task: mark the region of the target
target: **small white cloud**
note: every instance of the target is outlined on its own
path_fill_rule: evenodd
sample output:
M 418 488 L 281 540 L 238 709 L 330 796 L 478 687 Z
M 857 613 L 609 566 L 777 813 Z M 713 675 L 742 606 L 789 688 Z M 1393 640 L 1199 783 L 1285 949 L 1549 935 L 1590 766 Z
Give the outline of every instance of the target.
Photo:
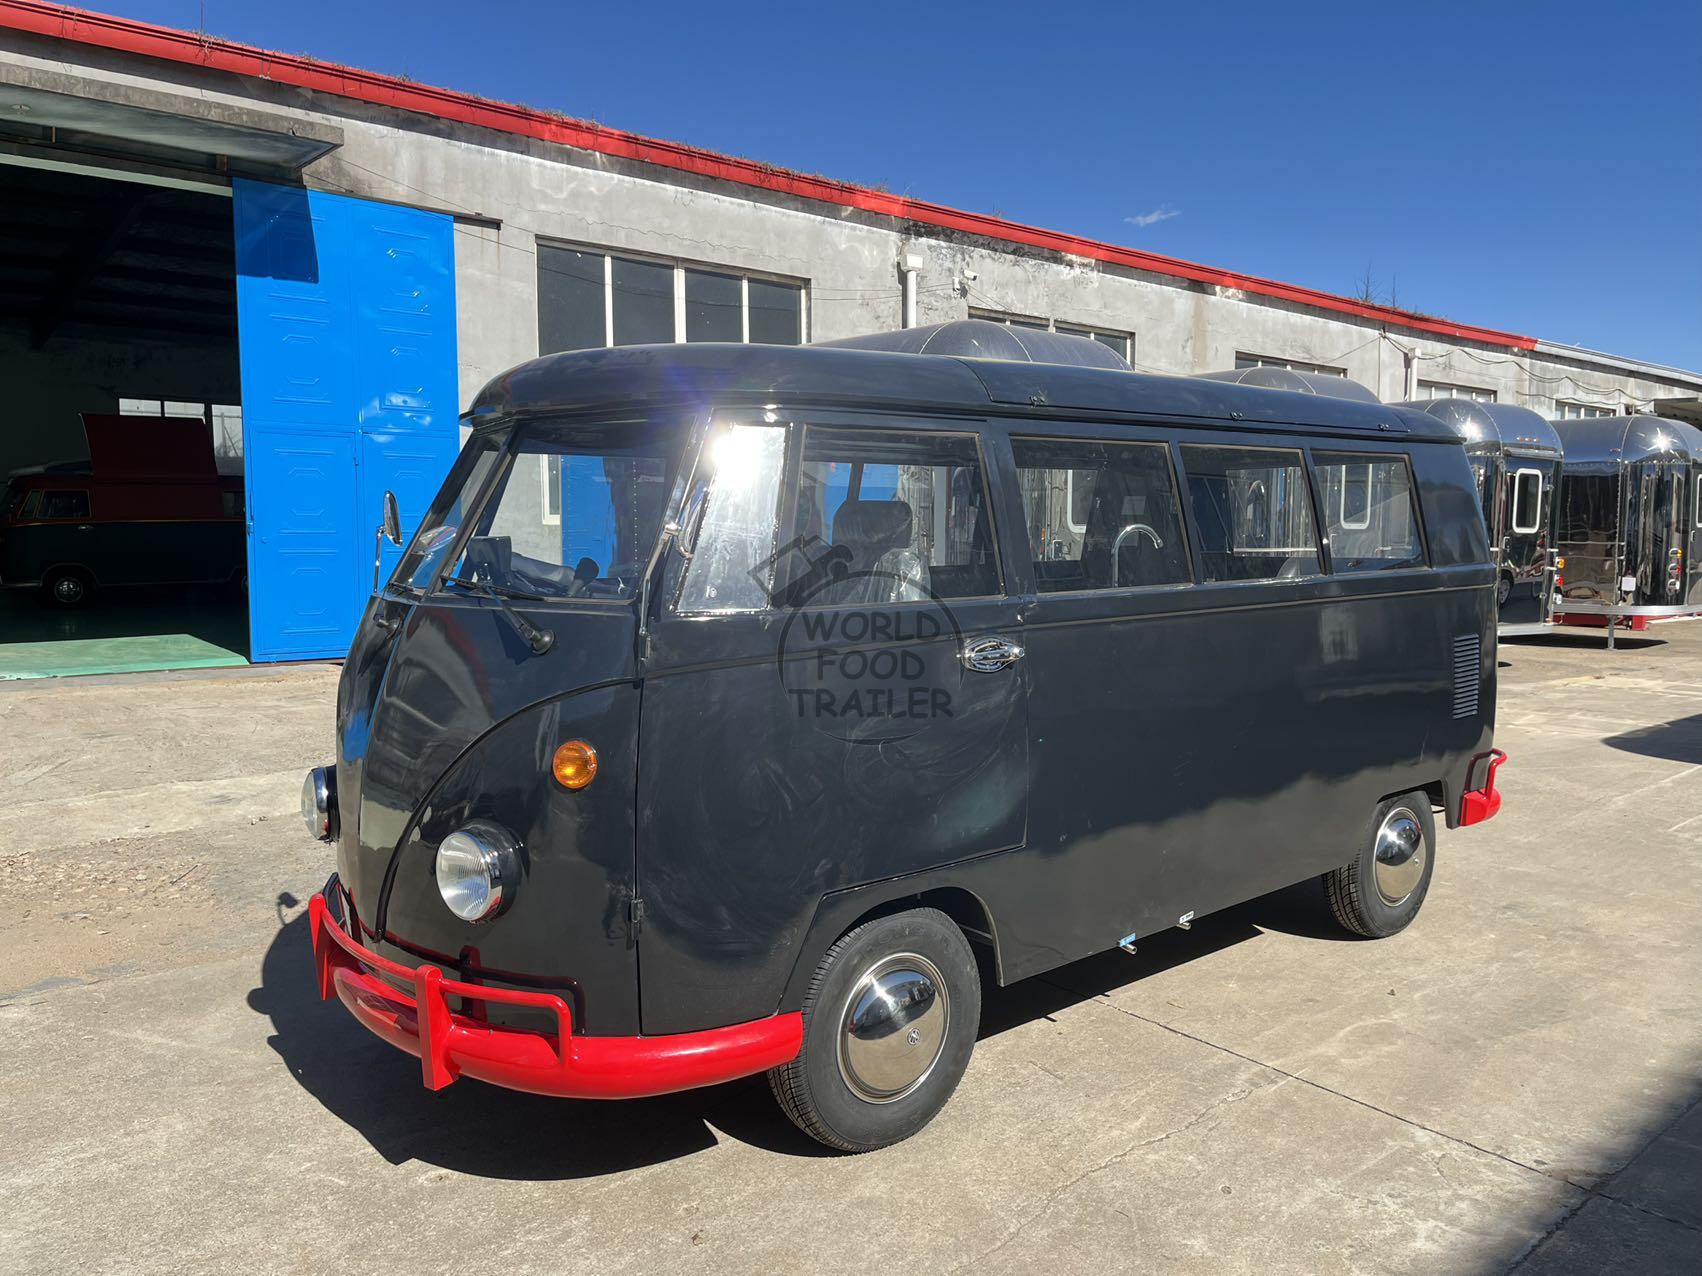
M 1137 227 L 1144 228 L 1181 215 L 1178 210 L 1165 205 L 1144 214 L 1125 217 L 1123 221 Z

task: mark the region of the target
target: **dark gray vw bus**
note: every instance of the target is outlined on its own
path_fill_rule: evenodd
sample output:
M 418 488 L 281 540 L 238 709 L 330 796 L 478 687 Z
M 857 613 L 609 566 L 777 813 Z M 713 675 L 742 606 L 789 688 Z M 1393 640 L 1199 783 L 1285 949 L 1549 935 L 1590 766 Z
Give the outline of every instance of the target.
M 934 1117 L 958 1083 L 976 1039 L 983 980 L 1015 981 L 1307 878 L 1320 879 L 1337 919 L 1361 936 L 1399 932 L 1421 907 L 1435 866 L 1435 831 L 1494 815 L 1495 576 L 1461 439 L 1434 418 L 1380 405 L 1118 370 L 840 348 L 695 345 L 601 350 L 536 359 L 495 379 L 469 412 L 470 439 L 392 576 L 371 601 L 341 675 L 335 763 L 308 776 L 303 814 L 336 849 L 337 871 L 310 907 L 321 992 L 419 1062 L 430 1088 L 467 1076 L 539 1094 L 611 1098 L 649 1095 L 766 1072 L 786 1113 L 824 1144 L 861 1151 L 903 1139 Z M 1367 502 L 1330 495 L 1370 474 Z

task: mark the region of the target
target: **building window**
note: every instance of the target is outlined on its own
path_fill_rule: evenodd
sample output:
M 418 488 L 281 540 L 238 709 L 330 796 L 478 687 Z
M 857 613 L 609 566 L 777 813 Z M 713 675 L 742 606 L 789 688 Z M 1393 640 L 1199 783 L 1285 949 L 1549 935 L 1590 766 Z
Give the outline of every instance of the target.
M 1417 397 L 1422 400 L 1457 398 L 1480 402 L 1496 402 L 1496 391 L 1482 388 L 1434 381 L 1419 380 Z
M 1237 352 L 1235 359 L 1235 368 L 1239 370 L 1260 367 L 1281 368 L 1299 372 L 1345 377 L 1347 374 L 1344 368 L 1314 363 L 1305 361 Z
M 1132 332 L 1074 324 L 1064 321 L 971 309 L 969 317 L 1003 324 L 1010 326 L 1084 337 L 1097 341 L 1116 352 L 1124 361 L 1133 364 L 1135 340 Z
M 1615 416 L 1621 414 L 1617 408 L 1572 401 L 1556 401 L 1557 416 L 1562 419 L 1577 419 Z
M 538 245 L 540 353 L 651 343 L 718 341 L 797 345 L 807 340 L 807 291 L 802 283 L 758 278 L 677 261 L 620 256 L 542 243 Z

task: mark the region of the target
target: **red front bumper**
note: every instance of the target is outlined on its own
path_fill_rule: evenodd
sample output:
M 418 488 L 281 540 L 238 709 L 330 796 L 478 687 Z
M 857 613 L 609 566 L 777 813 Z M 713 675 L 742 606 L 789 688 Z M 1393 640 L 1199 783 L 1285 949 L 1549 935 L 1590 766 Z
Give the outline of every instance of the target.
M 368 951 L 353 940 L 332 915 L 322 893 L 309 901 L 310 924 L 321 999 L 336 995 L 364 1026 L 391 1044 L 420 1058 L 425 1087 L 439 1090 L 463 1075 L 520 1091 L 573 1098 L 638 1098 L 709 1085 L 758 1073 L 792 1060 L 802 1045 L 802 1016 L 796 1012 L 738 1025 L 690 1033 L 645 1037 L 589 1037 L 573 1035 L 571 1010 L 561 997 L 548 993 L 495 988 L 448 979 L 434 964 L 410 968 Z M 497 1027 L 449 1010 L 448 996 L 542 1009 L 554 1014 L 558 1030 L 548 1034 Z M 375 971 L 411 986 L 410 996 Z

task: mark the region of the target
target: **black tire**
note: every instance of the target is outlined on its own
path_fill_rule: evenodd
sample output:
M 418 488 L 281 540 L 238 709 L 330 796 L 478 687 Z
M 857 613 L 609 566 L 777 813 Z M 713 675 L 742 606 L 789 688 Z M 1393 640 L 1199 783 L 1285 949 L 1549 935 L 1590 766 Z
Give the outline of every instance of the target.
M 781 1108 L 800 1129 L 827 1146 L 846 1152 L 866 1152 L 898 1142 L 923 1128 L 949 1100 L 966 1068 L 978 1034 L 981 999 L 980 974 L 973 952 L 958 927 L 941 911 L 921 908 L 872 920 L 849 931 L 824 954 L 803 1001 L 803 1047 L 793 1061 L 769 1072 L 769 1080 Z M 882 998 L 868 1001 L 878 1017 L 849 1047 L 863 1052 L 870 1077 L 859 1075 L 856 1058 L 841 1060 L 842 1031 L 867 978 L 889 961 L 899 965 L 881 977 L 912 991 L 927 990 L 900 1006 L 905 1017 L 893 1023 Z M 890 1097 L 870 1098 L 868 1093 L 882 1080 L 874 1069 L 897 1066 Z M 906 1044 L 896 1054 L 881 1044 L 901 1040 Z M 926 1051 L 931 1063 L 908 1053 L 918 1047 Z M 941 985 L 937 988 L 922 966 L 931 966 Z M 913 1067 L 922 1071 L 913 1081 L 902 1080 Z M 927 1046 L 937 1033 L 937 1053 Z
M 57 568 L 49 572 L 42 581 L 44 597 L 55 607 L 66 610 L 74 610 L 85 605 L 93 591 L 93 582 L 87 573 L 73 568 Z
M 1380 802 L 1368 823 L 1359 853 L 1349 863 L 1323 876 L 1328 902 L 1337 921 L 1351 933 L 1370 938 L 1388 937 L 1406 928 L 1421 909 L 1433 874 L 1435 862 L 1435 831 L 1430 799 L 1425 793 L 1415 791 Z M 1417 851 L 1423 857 L 1415 871 L 1408 836 L 1414 827 L 1420 835 Z M 1379 845 L 1385 848 L 1384 865 L 1379 871 Z M 1405 860 L 1398 859 L 1403 850 L 1410 852 Z

